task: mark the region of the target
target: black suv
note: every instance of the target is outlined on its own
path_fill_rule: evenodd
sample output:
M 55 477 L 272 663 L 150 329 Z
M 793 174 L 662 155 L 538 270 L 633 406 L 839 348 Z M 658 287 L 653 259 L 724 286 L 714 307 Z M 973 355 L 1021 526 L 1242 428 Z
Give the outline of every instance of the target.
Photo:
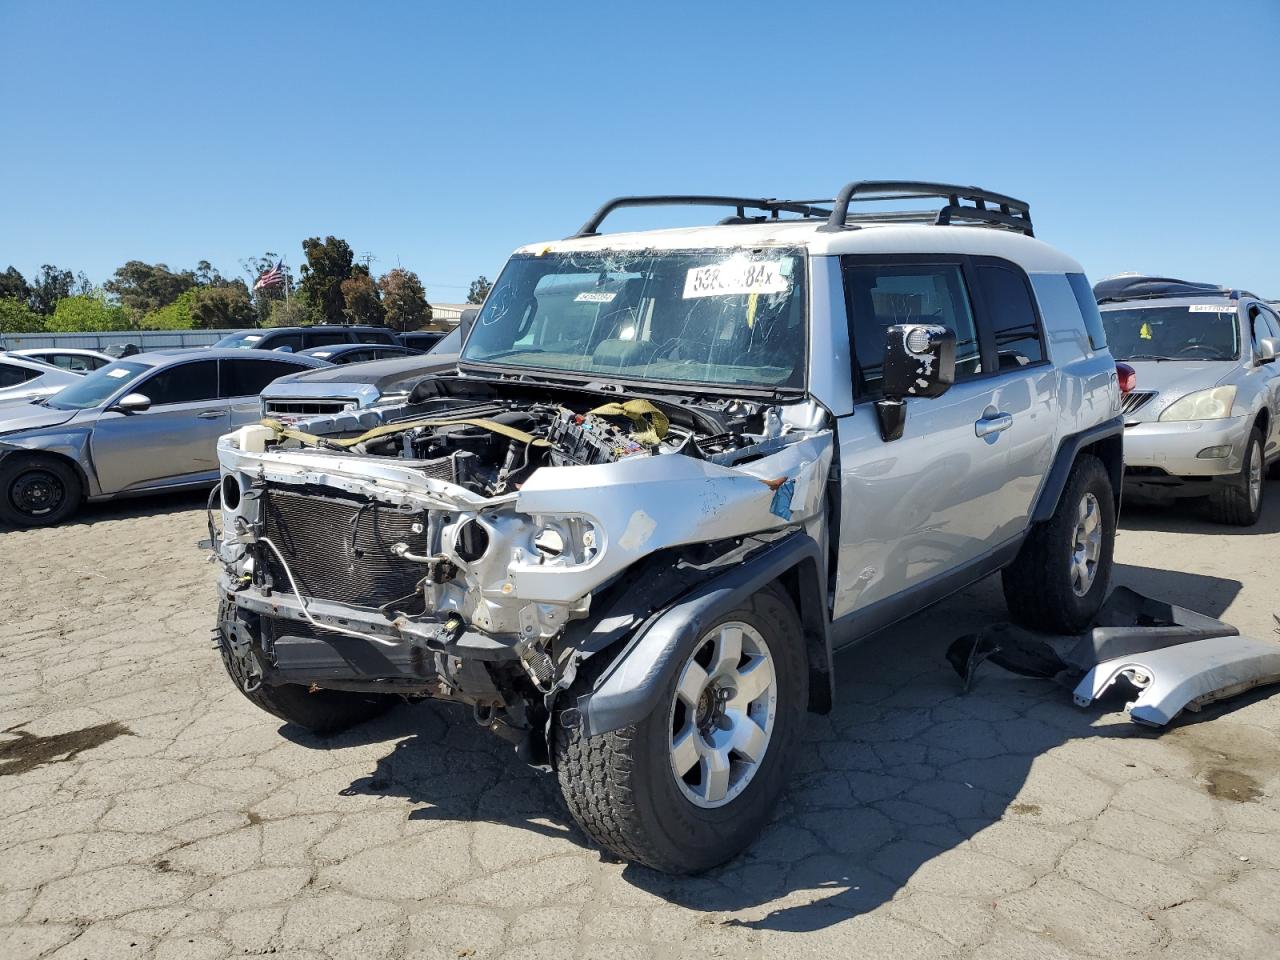
M 393 331 L 385 327 L 353 325 L 317 325 L 304 327 L 284 327 L 243 331 L 229 335 L 218 341 L 214 346 L 223 347 L 299 352 L 309 348 L 351 343 L 401 345 L 401 341 Z

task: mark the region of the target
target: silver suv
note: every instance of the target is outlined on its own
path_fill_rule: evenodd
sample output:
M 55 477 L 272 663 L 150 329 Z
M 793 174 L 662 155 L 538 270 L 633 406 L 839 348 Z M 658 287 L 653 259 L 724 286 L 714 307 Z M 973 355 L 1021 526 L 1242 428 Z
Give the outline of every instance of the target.
M 1261 515 L 1266 467 L 1280 457 L 1280 367 L 1274 362 L 1280 349 L 1280 318 L 1274 308 L 1248 292 L 1169 279 L 1128 275 L 1101 281 L 1095 288 L 1112 353 L 1136 371 L 1136 388 L 1124 398 L 1126 488 L 1145 498 L 1207 497 L 1213 515 L 1219 522 L 1245 526 L 1255 524 Z
M 827 202 L 696 196 L 621 198 L 606 204 L 574 237 L 519 248 L 500 275 L 465 343 L 457 373 L 423 379 L 404 403 L 241 429 L 223 438 L 218 632 L 225 665 L 237 688 L 267 712 L 324 733 L 374 715 L 404 696 L 470 704 L 478 723 L 513 741 L 527 761 L 555 771 L 572 814 L 592 838 L 622 856 L 664 871 L 699 871 L 732 857 L 759 833 L 787 780 L 805 713 L 830 709 L 833 653 L 998 570 L 1016 617 L 1043 630 L 1075 632 L 1092 620 L 1108 589 L 1122 465 L 1119 381 L 1090 288 L 1077 262 L 1034 238 L 1026 203 L 976 188 L 912 182 L 858 182 Z M 601 222 L 619 207 L 687 204 L 728 207 L 731 216 L 714 226 L 600 235 Z M 905 198 L 943 201 L 927 211 L 853 213 L 854 203 Z

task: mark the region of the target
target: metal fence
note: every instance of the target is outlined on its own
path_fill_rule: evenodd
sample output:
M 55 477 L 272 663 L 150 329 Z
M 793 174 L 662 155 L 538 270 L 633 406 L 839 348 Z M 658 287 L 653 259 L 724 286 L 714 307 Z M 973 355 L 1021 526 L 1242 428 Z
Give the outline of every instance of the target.
M 10 350 L 44 347 L 65 347 L 89 349 L 101 351 L 108 346 L 129 343 L 135 344 L 143 351 L 170 348 L 207 346 L 236 331 L 230 330 L 175 330 L 171 331 L 138 331 L 59 333 L 12 333 L 0 335 L 0 346 Z

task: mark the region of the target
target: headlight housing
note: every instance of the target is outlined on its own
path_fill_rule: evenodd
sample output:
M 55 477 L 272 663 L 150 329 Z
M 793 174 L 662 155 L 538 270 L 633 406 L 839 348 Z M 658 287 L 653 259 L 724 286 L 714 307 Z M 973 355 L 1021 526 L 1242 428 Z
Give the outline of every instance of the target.
M 1230 416 L 1236 393 L 1236 385 L 1226 385 L 1193 392 L 1177 400 L 1164 410 L 1159 417 L 1159 421 L 1183 421 L 1224 419 Z

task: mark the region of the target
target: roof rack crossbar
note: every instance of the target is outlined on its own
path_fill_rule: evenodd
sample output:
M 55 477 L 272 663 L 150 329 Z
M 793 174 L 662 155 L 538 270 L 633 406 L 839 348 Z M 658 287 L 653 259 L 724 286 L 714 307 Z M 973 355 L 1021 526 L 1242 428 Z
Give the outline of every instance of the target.
M 922 181 L 854 181 L 845 185 L 837 196 L 827 224 L 820 228 L 825 231 L 847 230 L 850 220 L 849 203 L 858 202 L 934 198 L 947 200 L 946 205 L 938 211 L 933 222 L 945 226 L 956 220 L 976 221 L 1009 228 L 1030 236 L 1034 236 L 1028 203 L 1024 201 L 977 187 Z M 852 219 L 874 219 L 870 217 L 863 218 L 855 214 Z M 987 204 L 993 204 L 997 209 L 990 209 Z M 966 205 L 961 201 L 970 201 L 972 205 Z
M 736 212 L 735 219 L 740 222 L 748 220 L 746 214 L 747 209 L 763 211 L 775 220 L 781 212 L 795 213 L 807 218 L 828 218 L 833 214 L 829 206 L 820 207 L 806 201 L 788 201 L 769 198 L 750 198 L 714 195 L 652 195 L 615 197 L 601 206 L 570 239 L 594 236 L 598 234 L 600 225 L 612 213 L 620 208 L 654 206 L 721 206 L 733 208 Z

